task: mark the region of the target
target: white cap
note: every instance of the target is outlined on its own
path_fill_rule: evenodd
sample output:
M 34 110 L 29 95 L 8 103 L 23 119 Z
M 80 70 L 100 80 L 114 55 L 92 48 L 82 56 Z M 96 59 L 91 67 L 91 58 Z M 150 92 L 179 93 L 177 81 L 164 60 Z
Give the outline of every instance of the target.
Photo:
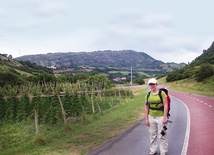
M 158 83 L 156 79 L 155 78 L 151 78 L 150 80 L 149 78 L 148 84 L 153 83 L 153 84 L 157 84 Z

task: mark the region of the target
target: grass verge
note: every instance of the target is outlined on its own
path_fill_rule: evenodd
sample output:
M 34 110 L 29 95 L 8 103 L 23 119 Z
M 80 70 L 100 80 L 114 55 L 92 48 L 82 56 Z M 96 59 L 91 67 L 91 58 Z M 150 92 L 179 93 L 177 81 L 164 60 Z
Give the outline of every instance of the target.
M 214 88 L 212 83 L 206 83 L 196 82 L 195 80 L 189 79 L 182 80 L 174 82 L 169 82 L 167 83 L 165 78 L 161 78 L 163 79 L 159 79 L 159 80 L 162 84 L 167 85 L 169 89 L 173 90 L 180 91 L 188 93 L 196 94 L 210 97 L 214 97 Z

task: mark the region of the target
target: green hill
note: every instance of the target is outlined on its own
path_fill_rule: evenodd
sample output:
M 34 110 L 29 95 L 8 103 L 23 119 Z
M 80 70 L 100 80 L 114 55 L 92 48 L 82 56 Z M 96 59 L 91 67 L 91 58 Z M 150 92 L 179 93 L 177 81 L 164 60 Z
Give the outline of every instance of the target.
M 191 66 L 195 66 L 200 65 L 204 63 L 206 63 L 213 64 L 214 66 L 214 42 L 213 42 L 210 47 L 206 50 L 203 50 L 203 53 L 198 57 L 191 63 Z
M 184 68 L 168 73 L 166 80 L 169 82 L 180 80 L 189 79 L 193 79 L 197 81 L 198 82 L 208 82 L 212 84 L 214 84 L 214 41 L 207 50 L 203 50 L 203 53 L 189 64 L 184 67 Z
M 35 64 L 28 62 L 30 61 L 19 61 L 12 59 L 12 57 L 5 54 L 0 54 L 0 87 L 2 87 L 8 85 L 20 85 L 25 83 L 34 81 L 34 82 L 38 81 L 38 75 L 43 74 L 52 74 L 52 70 L 45 67 L 39 66 L 34 63 Z
M 121 50 L 115 51 L 109 50 L 104 50 L 106 51 L 83 52 L 78 52 L 56 53 L 40 54 L 34 55 L 30 55 L 22 56 L 15 59 L 20 60 L 27 60 L 42 66 L 54 66 L 58 69 L 67 68 L 76 68 L 81 66 L 86 67 L 90 67 L 103 68 L 101 67 L 109 68 L 112 70 L 119 70 L 117 69 L 129 70 L 132 65 L 133 69 L 140 70 L 146 72 L 150 72 L 150 71 L 158 73 L 165 73 L 165 72 L 174 70 L 180 68 L 181 68 L 186 64 L 182 63 L 180 64 L 172 63 L 173 65 L 169 63 L 165 63 L 159 60 L 157 60 L 153 58 L 147 54 L 143 52 L 138 52 L 131 50 Z

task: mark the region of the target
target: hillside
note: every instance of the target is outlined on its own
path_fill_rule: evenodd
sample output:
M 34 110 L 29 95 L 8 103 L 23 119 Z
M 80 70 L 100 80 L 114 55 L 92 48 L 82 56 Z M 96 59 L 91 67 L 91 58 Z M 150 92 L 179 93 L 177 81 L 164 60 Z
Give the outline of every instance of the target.
M 210 47 L 206 50 L 203 50 L 203 53 L 192 62 L 191 65 L 194 66 L 199 65 L 205 63 L 214 64 L 214 42 L 213 42 Z
M 169 73 L 166 79 L 169 82 L 186 79 L 193 79 L 197 81 L 198 82 L 207 82 L 211 84 L 214 84 L 214 41 L 207 50 L 203 50 L 202 54 L 199 56 L 189 64 L 187 65 L 183 68 Z
M 35 80 L 37 75 L 42 74 L 53 74 L 53 72 L 52 70 L 45 67 L 36 65 L 35 63 L 31 63 L 28 61 L 19 61 L 12 59 L 12 57 L 11 55 L 7 56 L 7 54 L 0 54 L 0 87 L 2 87 L 6 85 L 20 85 L 30 80 L 31 81 Z
M 105 51 L 83 52 L 79 52 L 57 53 L 40 54 L 34 55 L 28 55 L 16 58 L 18 60 L 27 60 L 33 63 L 44 66 L 54 66 L 59 69 L 64 68 L 69 68 L 82 66 L 89 67 L 105 67 L 122 68 L 126 68 L 130 69 L 131 66 L 136 69 L 140 69 L 144 71 L 151 71 L 153 70 L 162 72 L 171 71 L 176 69 L 181 68 L 186 65 L 184 63 L 180 64 L 176 64 L 174 63 L 173 67 L 169 64 L 165 64 L 164 62 L 155 59 L 143 52 L 138 52 L 131 50 L 125 50 L 115 51 L 107 50 Z

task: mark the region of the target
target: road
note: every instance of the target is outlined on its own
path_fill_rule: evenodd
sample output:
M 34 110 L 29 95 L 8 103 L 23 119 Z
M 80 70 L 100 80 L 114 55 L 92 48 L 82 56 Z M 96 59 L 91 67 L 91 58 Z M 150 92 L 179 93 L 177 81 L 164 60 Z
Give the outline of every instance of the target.
M 110 141 L 102 145 L 93 151 L 87 154 L 90 155 L 148 155 L 150 151 L 149 148 L 149 133 L 144 121 L 145 120 L 142 120 L 136 124 L 132 127 L 120 135 L 116 137 Z M 184 103 L 180 100 L 172 96 L 171 97 L 171 115 L 170 120 L 174 121 L 173 122 L 170 126 L 170 123 L 168 127 L 169 149 L 168 154 L 174 155 L 178 155 L 185 154 L 188 142 L 188 130 L 188 110 Z M 186 142 L 185 144 L 185 139 L 187 139 Z
M 214 129 L 214 98 L 210 98 L 202 96 L 191 94 L 173 91 L 169 91 L 169 95 L 171 96 L 171 116 L 170 118 L 173 122 L 168 128 L 169 148 L 168 155 L 208 155 L 214 154 L 214 141 L 213 143 L 214 137 L 213 131 Z M 116 137 L 110 141 L 102 145 L 93 151 L 87 154 L 90 155 L 149 155 L 149 135 L 148 130 L 143 120 L 142 120 L 136 124 L 132 127 L 120 135 Z
M 188 94 L 179 92 L 176 92 L 170 91 L 170 95 L 172 95 L 177 98 L 181 100 L 185 103 L 189 110 L 190 114 L 190 131 L 189 140 L 188 144 L 187 155 L 209 155 L 214 154 L 214 133 L 213 135 L 214 129 L 214 98 L 210 98 L 202 96 L 192 94 Z

